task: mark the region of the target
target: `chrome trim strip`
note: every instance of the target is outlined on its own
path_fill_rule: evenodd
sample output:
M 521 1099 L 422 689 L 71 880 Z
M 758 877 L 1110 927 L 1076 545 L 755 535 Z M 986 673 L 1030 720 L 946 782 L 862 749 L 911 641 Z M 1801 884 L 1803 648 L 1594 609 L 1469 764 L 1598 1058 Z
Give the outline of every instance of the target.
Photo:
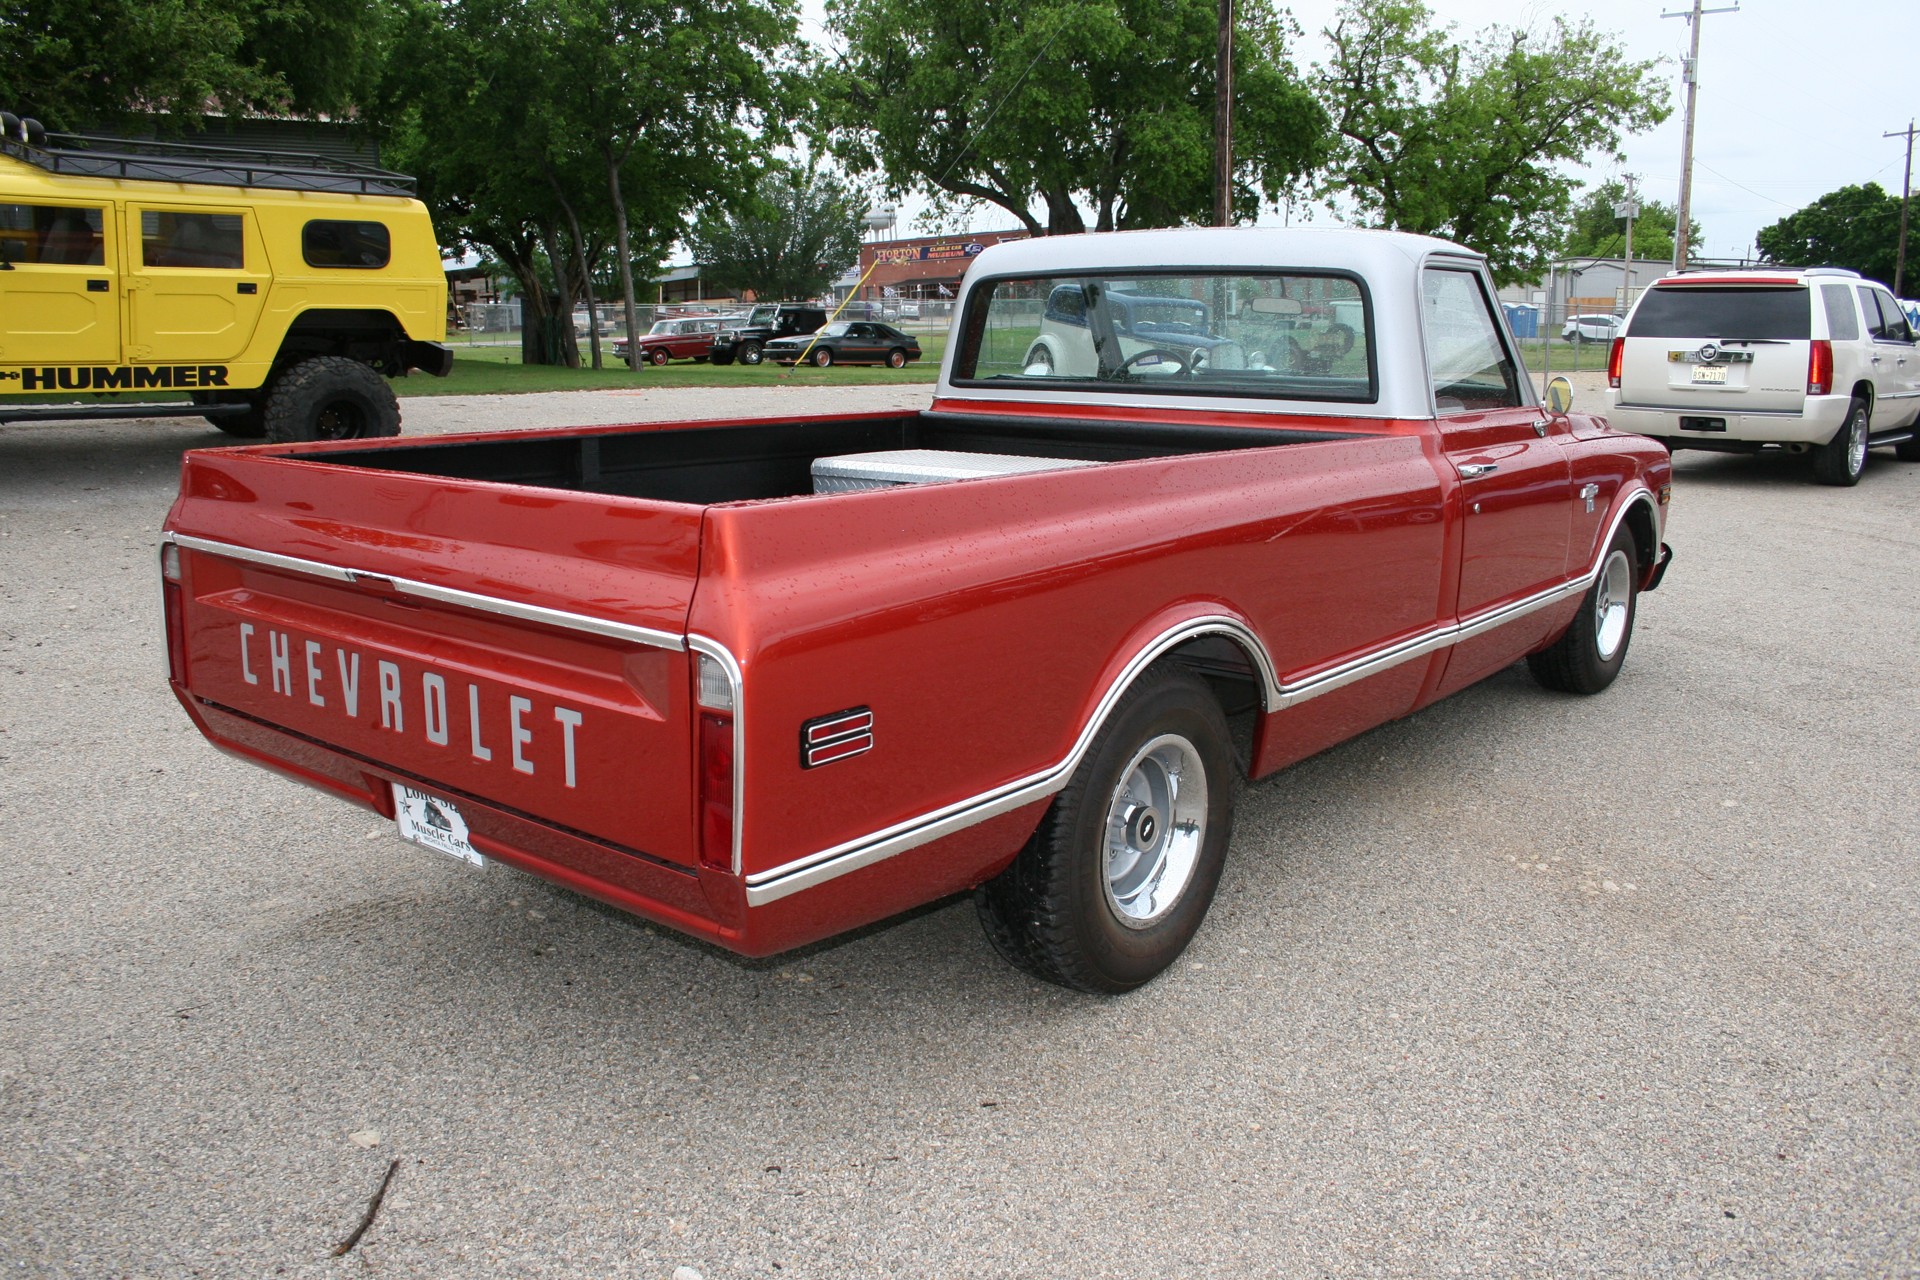
M 1189 620 L 1162 633 L 1130 659 L 1102 697 L 1067 756 L 1054 766 L 882 830 L 746 877 L 748 906 L 761 906 L 1050 796 L 1065 787 L 1119 698 L 1147 665 L 1178 644 L 1209 634 L 1224 634 L 1243 643 L 1254 656 L 1268 700 L 1276 688 L 1271 661 L 1263 644 L 1245 623 L 1222 614 Z
M 1750 417 L 1795 419 L 1805 417 L 1805 410 L 1784 410 L 1744 408 L 1736 405 L 1730 407 L 1711 405 L 1669 405 L 1623 402 L 1613 405 L 1614 409 L 1653 411 L 1704 417 Z
M 713 658 L 724 670 L 731 686 L 734 747 L 733 776 L 733 825 L 731 843 L 731 872 L 737 878 L 741 873 L 745 809 L 744 804 L 745 718 L 743 670 L 737 660 L 725 646 L 707 636 L 690 633 L 687 638 L 688 647 L 697 654 Z M 701 709 L 696 699 L 691 712 L 697 717 Z M 693 673 L 694 689 L 698 688 L 698 670 Z
M 398 594 L 498 615 L 674 651 L 684 651 L 688 645 L 681 636 L 668 632 L 534 605 L 524 604 L 399 577 L 256 550 L 192 536 L 167 532 L 162 539 L 192 550 L 348 584 L 367 579 L 390 583 Z
M 1246 624 L 1227 616 L 1211 616 L 1184 623 L 1157 637 L 1127 664 L 1106 691 L 1067 757 L 1052 767 L 859 838 L 746 877 L 747 906 L 763 906 L 1050 796 L 1065 787 L 1118 699 L 1144 668 L 1176 645 L 1205 634 L 1226 634 L 1238 640 L 1253 653 L 1260 670 L 1266 712 L 1277 712 L 1494 629 L 1589 589 L 1604 565 L 1607 550 L 1634 506 L 1645 503 L 1654 519 L 1656 541 L 1661 532 L 1657 506 L 1649 489 L 1637 484 L 1617 508 L 1588 572 L 1526 597 L 1433 628 L 1311 676 L 1282 685 L 1278 683 L 1266 648 Z

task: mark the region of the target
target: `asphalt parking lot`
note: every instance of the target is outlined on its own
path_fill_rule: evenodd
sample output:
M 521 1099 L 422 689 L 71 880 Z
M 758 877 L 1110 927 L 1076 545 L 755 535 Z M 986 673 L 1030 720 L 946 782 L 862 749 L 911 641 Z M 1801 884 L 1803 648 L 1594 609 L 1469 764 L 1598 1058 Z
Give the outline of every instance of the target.
M 375 818 L 212 751 L 166 691 L 154 548 L 182 451 L 225 439 L 191 421 L 0 428 L 0 1276 L 81 1278 L 202 1276 L 721 1277 L 1897 1276 L 1920 1270 L 1920 468 L 1878 451 L 1856 490 L 1811 485 L 1804 460 L 1680 455 L 1669 534 L 1677 564 L 1643 607 L 1623 678 L 1592 700 L 1542 693 L 1520 667 L 1246 790 L 1220 897 L 1194 948 L 1165 977 L 1126 999 L 1085 998 L 1031 981 L 998 961 L 960 900 L 773 962 L 742 962 L 496 866 L 481 871 L 401 842 Z M 405 401 L 410 431 L 924 404 L 927 387 Z M 380 1213 L 351 1254 L 333 1257 L 397 1160 Z

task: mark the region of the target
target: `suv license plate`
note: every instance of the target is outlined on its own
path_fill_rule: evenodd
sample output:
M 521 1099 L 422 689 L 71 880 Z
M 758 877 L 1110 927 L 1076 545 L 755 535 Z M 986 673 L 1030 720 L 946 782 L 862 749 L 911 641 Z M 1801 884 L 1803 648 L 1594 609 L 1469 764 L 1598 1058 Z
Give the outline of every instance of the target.
M 1691 377 L 1692 382 L 1697 384 L 1701 383 L 1724 384 L 1727 380 L 1727 365 L 1696 365 L 1692 368 Z
M 468 824 L 452 802 L 395 783 L 393 787 L 396 824 L 399 834 L 409 841 L 460 859 L 477 867 L 484 867 L 487 859 L 470 845 Z

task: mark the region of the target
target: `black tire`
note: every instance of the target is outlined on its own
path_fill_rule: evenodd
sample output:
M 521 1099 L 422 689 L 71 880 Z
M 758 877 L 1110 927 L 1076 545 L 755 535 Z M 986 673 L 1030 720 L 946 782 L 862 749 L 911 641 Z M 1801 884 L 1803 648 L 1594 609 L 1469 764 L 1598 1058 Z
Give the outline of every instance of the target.
M 1205 682 L 1173 663 L 1150 667 L 1122 696 L 1066 788 L 1058 794 L 1031 840 L 1008 869 L 976 890 L 976 904 L 987 938 L 1008 961 L 1039 978 L 1081 991 L 1116 994 L 1134 989 L 1158 975 L 1182 953 L 1202 923 L 1217 887 L 1229 841 L 1238 771 L 1224 714 Z M 1163 901 L 1146 890 L 1181 876 Z M 1171 790 L 1155 791 L 1154 780 L 1178 779 Z
M 648 359 L 654 366 L 663 366 L 669 363 L 670 353 L 664 348 L 655 348 L 648 353 Z
M 888 367 L 897 369 L 902 368 L 907 364 L 907 354 L 904 348 L 894 348 L 889 351 L 886 361 Z
M 729 366 L 735 362 L 735 354 L 730 350 L 725 352 L 715 352 L 710 355 L 709 363 L 719 367 Z
M 1817 483 L 1850 488 L 1858 483 L 1864 471 L 1867 452 L 1868 422 L 1868 405 L 1864 400 L 1855 399 L 1851 403 L 1846 419 L 1832 440 L 1814 450 L 1813 473 Z
M 748 365 L 757 365 L 761 363 L 763 358 L 761 343 L 749 341 L 741 346 L 739 350 L 739 359 L 741 363 Z
M 1637 614 L 1637 595 L 1641 571 L 1632 534 L 1624 526 L 1616 532 L 1594 582 L 1582 600 L 1579 612 L 1559 638 L 1548 648 L 1528 656 L 1527 662 L 1536 681 L 1549 690 L 1594 695 L 1612 684 L 1624 663 Z
M 817 367 L 824 369 L 831 366 L 835 360 L 831 348 L 821 347 L 816 347 L 810 357 L 811 362 Z
M 399 435 L 401 418 L 396 396 L 387 381 L 371 366 L 346 357 L 326 356 L 307 359 L 288 368 L 272 384 L 266 401 L 265 424 L 268 437 L 279 444 L 323 440 L 388 437 Z
M 266 435 L 264 398 L 257 394 L 206 392 L 194 392 L 190 395 L 194 404 L 203 405 L 245 403 L 248 407 L 245 413 L 209 415 L 207 419 L 211 425 L 228 435 L 243 439 L 259 439 Z

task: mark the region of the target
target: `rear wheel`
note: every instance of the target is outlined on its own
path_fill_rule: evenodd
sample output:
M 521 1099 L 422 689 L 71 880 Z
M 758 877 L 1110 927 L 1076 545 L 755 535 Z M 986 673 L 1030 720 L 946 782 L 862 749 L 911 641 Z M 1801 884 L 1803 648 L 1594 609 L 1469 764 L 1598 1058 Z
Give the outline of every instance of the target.
M 1149 981 L 1181 955 L 1204 919 L 1218 884 L 1230 836 L 1236 769 L 1226 721 L 1217 701 L 1202 680 L 1174 664 L 1152 667 L 1123 695 L 1066 788 L 1057 797 L 1031 840 L 1008 869 L 976 891 L 976 904 L 988 939 L 1012 964 L 1048 981 L 1092 993 L 1122 993 Z
M 1633 535 L 1624 527 L 1617 531 L 1595 580 L 1572 623 L 1556 642 L 1545 650 L 1528 656 L 1528 665 L 1536 680 L 1544 687 L 1558 691 L 1585 694 L 1599 693 L 1613 682 L 1624 662 L 1635 621 L 1638 571 Z
M 1851 403 L 1847 417 L 1833 439 L 1814 451 L 1814 477 L 1820 484 L 1849 487 L 1857 484 L 1864 470 L 1868 448 L 1868 407 L 1866 401 L 1857 399 Z
M 370 366 L 347 357 L 321 356 L 296 363 L 273 382 L 265 406 L 265 431 L 274 442 L 291 443 L 324 440 L 387 437 L 399 434 L 401 417 L 397 400 L 389 382 Z
M 889 351 L 886 361 L 889 367 L 897 369 L 904 367 L 907 362 L 907 352 L 901 348 L 895 348 Z

